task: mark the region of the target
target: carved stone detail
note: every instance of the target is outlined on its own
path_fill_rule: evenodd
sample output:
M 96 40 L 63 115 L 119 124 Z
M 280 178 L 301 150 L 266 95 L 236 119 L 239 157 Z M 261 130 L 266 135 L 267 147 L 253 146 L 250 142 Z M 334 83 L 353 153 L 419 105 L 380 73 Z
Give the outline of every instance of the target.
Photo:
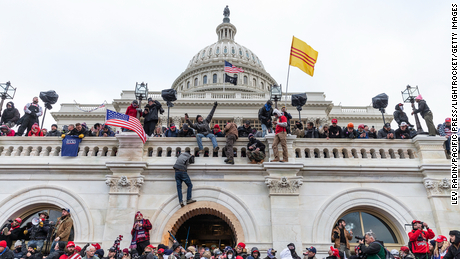
M 173 116 L 172 118 L 173 120 L 173 124 L 174 122 L 175 126 L 179 128 L 179 129 L 182 128 L 181 121 L 182 123 L 181 118 L 180 116 Z
M 143 176 L 132 177 L 122 176 L 118 177 L 116 176 L 108 175 L 106 180 L 106 185 L 110 187 L 110 192 L 113 193 L 134 193 L 138 194 L 140 189 L 142 186 L 144 182 Z
M 298 194 L 299 189 L 300 187 L 303 183 L 301 179 L 289 179 L 286 177 L 281 177 L 283 178 L 275 179 L 266 179 L 265 183 L 268 187 L 270 191 L 270 194 Z
M 243 118 L 241 117 L 234 117 L 234 122 L 238 127 L 243 125 Z
M 427 190 L 427 192 L 429 196 L 434 195 L 448 195 L 448 190 L 451 187 L 450 180 L 446 178 L 442 179 L 443 180 L 438 179 L 434 179 L 426 178 L 424 182 L 424 184 Z

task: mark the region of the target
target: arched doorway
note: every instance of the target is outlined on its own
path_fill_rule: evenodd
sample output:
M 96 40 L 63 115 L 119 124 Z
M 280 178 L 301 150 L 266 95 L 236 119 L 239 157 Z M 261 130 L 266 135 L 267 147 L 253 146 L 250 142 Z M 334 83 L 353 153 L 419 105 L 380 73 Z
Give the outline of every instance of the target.
M 202 244 L 211 245 L 217 242 L 216 247 L 220 239 L 225 246 L 232 245 L 237 242 L 244 242 L 245 239 L 242 226 L 235 215 L 227 208 L 220 204 L 208 201 L 198 201 L 198 202 L 185 206 L 174 213 L 168 221 L 164 229 L 161 243 L 168 245 L 172 245 L 173 239 L 169 232 L 176 237 L 181 244 L 185 245 L 186 236 L 188 231 L 188 227 L 190 227 L 189 239 L 188 246 L 193 238 L 200 247 Z M 223 243 L 222 240 L 224 240 L 228 243 Z
M 218 216 L 206 214 L 194 216 L 184 222 L 179 228 L 175 236 L 178 241 L 183 245 L 187 244 L 187 245 L 212 247 L 212 245 L 223 248 L 226 246 L 235 246 L 236 242 L 236 237 L 232 229 L 227 222 Z

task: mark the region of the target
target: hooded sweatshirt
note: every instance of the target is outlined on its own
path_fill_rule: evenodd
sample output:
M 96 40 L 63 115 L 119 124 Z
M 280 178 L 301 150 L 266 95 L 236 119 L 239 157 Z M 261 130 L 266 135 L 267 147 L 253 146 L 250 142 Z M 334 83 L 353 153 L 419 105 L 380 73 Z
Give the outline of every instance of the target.
M 8 122 L 12 122 L 15 123 L 19 120 L 20 116 L 18 109 L 15 108 L 13 102 L 9 102 L 8 101 L 7 106 L 10 105 L 13 107 L 6 108 L 3 112 L 2 116 L 1 117 L 0 124 L 4 124 Z
M 290 250 L 291 255 L 293 259 L 301 259 L 297 254 L 295 250 L 295 245 L 293 243 L 289 243 L 291 244 L 288 244 L 288 249 L 289 247 L 289 246 L 293 246 L 293 249 Z
M 214 128 L 212 132 L 216 137 L 225 137 L 225 136 L 221 130 L 219 125 L 217 123 L 216 125 L 215 123 Z
M 395 107 L 395 110 L 393 114 L 394 115 L 394 119 L 400 126 L 401 122 L 404 122 L 409 123 L 408 118 L 405 112 L 400 108 L 399 104 L 398 103 Z
M 7 126 L 6 125 L 2 125 L 0 128 L 1 129 L 7 129 L 7 131 L 5 132 L 1 131 L 3 132 L 0 132 L 0 136 L 15 136 L 15 131 L 11 129 Z
M 42 137 L 44 136 L 43 133 L 38 125 L 39 124 L 33 124 L 32 128 L 33 129 L 29 131 L 28 136 L 38 136 Z

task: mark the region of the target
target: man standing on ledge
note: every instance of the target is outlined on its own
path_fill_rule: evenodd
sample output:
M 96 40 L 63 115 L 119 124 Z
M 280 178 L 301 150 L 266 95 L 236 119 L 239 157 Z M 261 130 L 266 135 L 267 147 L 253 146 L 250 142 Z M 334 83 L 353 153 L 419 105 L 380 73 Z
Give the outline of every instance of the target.
M 279 110 L 275 109 L 273 113 L 274 113 L 276 119 L 275 124 L 276 126 L 275 131 L 275 135 L 273 145 L 273 150 L 275 159 L 270 162 L 288 162 L 288 152 L 286 140 L 287 136 L 286 127 L 287 129 L 287 118 L 284 116 L 282 114 Z M 283 150 L 283 160 L 280 161 L 279 157 L 278 146 L 280 142 Z
M 209 126 L 209 124 L 211 121 L 218 104 L 217 101 L 213 103 L 215 104 L 214 105 L 206 119 L 205 121 L 201 115 L 197 115 L 196 117 L 196 121 L 197 122 L 193 123 L 189 120 L 188 114 L 185 114 L 185 119 L 187 123 L 191 128 L 195 129 L 197 133 L 196 135 L 197 143 L 199 148 L 200 156 L 203 154 L 203 150 L 202 139 L 204 137 L 211 139 L 213 146 L 213 152 L 217 152 L 219 149 L 217 142 L 216 137 L 212 132 Z
M 418 113 L 420 113 L 422 117 L 425 121 L 428 128 L 429 136 L 436 136 L 436 128 L 433 122 L 433 115 L 425 100 L 423 99 L 421 95 L 418 95 L 415 99 L 415 100 L 418 104 L 418 109 L 415 109 L 412 111 L 411 115 Z M 413 108 L 414 108 L 414 104 L 412 102 Z

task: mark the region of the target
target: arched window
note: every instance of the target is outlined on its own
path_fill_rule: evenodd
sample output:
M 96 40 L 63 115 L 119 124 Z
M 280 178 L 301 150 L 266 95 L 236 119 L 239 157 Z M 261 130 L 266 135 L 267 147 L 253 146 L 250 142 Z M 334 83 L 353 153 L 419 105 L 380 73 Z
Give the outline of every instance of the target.
M 253 79 L 253 86 L 256 87 L 257 86 L 256 81 L 256 79 Z
M 240 48 L 239 50 L 239 55 L 242 56 L 243 54 L 242 50 Z
M 203 51 L 202 56 L 203 58 L 205 55 L 205 51 Z
M 212 53 L 212 48 L 210 48 L 209 51 L 209 55 L 213 54 Z
M 252 59 L 255 61 L 254 55 L 252 53 Z
M 246 86 L 248 84 L 248 80 L 247 76 L 244 76 L 244 81 L 243 81 Z
M 217 74 L 213 74 L 213 83 L 217 83 Z
M 217 47 L 216 50 L 216 54 L 219 54 L 219 47 Z
M 264 84 L 265 83 L 261 82 L 261 89 L 264 89 Z
M 235 54 L 235 49 L 236 48 L 232 47 L 232 54 Z
M 194 82 L 194 86 L 198 86 L 198 78 L 195 78 Z
M 247 58 L 249 58 L 249 54 L 246 50 L 246 54 Z
M 224 50 L 224 54 L 227 54 L 227 47 L 225 47 Z
M 203 84 L 207 84 L 207 76 L 205 76 L 207 75 L 203 76 Z
M 181 89 L 182 91 L 184 87 L 184 86 L 182 84 Z
M 354 235 L 364 236 L 365 233 L 371 230 L 375 234 L 377 239 L 382 241 L 386 244 L 391 243 L 398 243 L 398 239 L 395 233 L 397 232 L 390 227 L 390 223 L 388 222 L 382 217 L 372 212 L 359 210 L 347 214 L 341 217 L 341 219 L 344 219 L 346 223 L 346 230 L 352 230 Z
M 190 81 L 188 81 L 187 84 L 187 89 L 191 88 L 190 87 Z

